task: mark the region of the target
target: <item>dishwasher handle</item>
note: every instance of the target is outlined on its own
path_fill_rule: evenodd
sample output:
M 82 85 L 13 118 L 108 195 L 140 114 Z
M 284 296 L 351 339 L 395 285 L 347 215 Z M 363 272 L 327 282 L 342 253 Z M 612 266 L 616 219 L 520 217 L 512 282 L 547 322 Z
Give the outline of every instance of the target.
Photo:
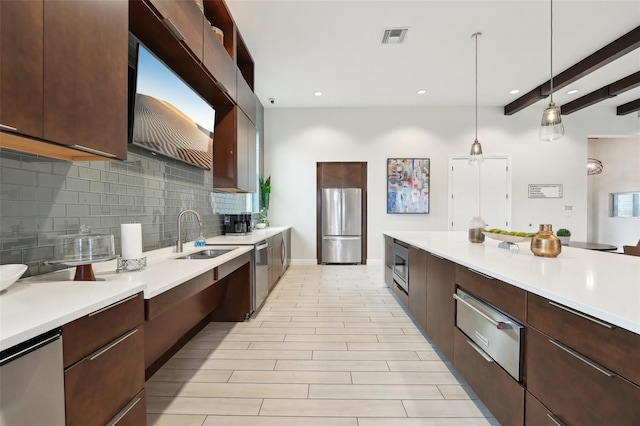
M 1 352 L 0 355 L 0 366 L 1 366 L 20 358 L 40 348 L 61 338 L 61 329 L 55 329 L 49 332 L 48 332 Z
M 459 295 L 454 293 L 453 298 L 459 301 L 464 304 L 470 309 L 482 317 L 487 321 L 493 325 L 498 329 L 503 329 L 511 327 L 508 323 L 496 321 L 474 306 L 467 302 L 464 298 L 459 296 Z

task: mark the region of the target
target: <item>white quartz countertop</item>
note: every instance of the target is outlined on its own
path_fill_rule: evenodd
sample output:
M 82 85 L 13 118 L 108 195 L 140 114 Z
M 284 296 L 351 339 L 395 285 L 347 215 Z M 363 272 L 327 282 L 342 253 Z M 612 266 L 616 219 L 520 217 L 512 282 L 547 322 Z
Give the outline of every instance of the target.
M 562 253 L 557 258 L 546 258 L 534 256 L 530 250 L 528 242 L 521 243 L 519 251 L 498 248 L 498 241 L 487 238 L 483 244 L 475 244 L 468 241 L 466 232 L 401 232 L 383 232 L 388 236 L 498 279 L 635 333 L 640 334 L 640 257 L 562 246 Z
M 112 282 L 100 281 L 87 282 L 61 281 L 24 281 L 15 282 L 5 293 L 0 295 L 0 350 L 4 350 L 50 330 L 60 327 L 65 324 L 139 292 L 145 287 L 144 283 L 139 281 L 116 281 Z
M 254 246 L 237 242 L 231 246 L 227 243 L 217 248 L 231 248 L 230 252 L 212 259 L 176 259 L 178 257 L 213 247 L 195 247 L 191 243 L 185 243 L 183 253 L 175 253 L 175 246 L 143 253 L 147 258 L 147 267 L 139 271 L 122 272 L 116 273 L 116 260 L 92 264 L 97 281 L 89 282 L 73 282 L 75 267 L 51 273 L 19 280 L 0 295 L 0 350 L 6 349 L 38 335 L 65 324 L 141 291 L 146 299 L 154 297 L 243 254 L 252 251 Z M 207 240 L 208 244 L 222 244 L 215 237 Z M 268 228 L 275 236 L 277 228 Z
M 207 239 L 207 244 L 237 245 L 253 245 L 275 235 L 283 232 L 286 230 L 292 228 L 289 226 L 285 226 L 283 227 L 269 227 L 262 229 L 255 229 L 248 235 L 221 235 Z

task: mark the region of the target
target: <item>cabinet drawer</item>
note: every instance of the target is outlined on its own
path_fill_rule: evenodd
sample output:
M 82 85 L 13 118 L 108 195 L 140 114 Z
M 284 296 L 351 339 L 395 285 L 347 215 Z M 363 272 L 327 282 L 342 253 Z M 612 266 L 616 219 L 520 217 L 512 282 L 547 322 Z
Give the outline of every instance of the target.
M 530 426 L 562 426 L 566 424 L 550 411 L 539 401 L 527 391 L 525 397 L 525 425 Z
M 138 293 L 63 326 L 62 330 L 63 336 L 63 358 L 65 368 L 110 342 L 119 336 L 141 324 L 144 320 L 144 306 L 142 293 Z
M 530 327 L 527 331 L 526 356 L 526 389 L 567 425 L 595 426 L 604 425 L 637 425 L 640 419 L 640 388 L 617 375 L 610 372 L 589 358 Z
M 69 368 L 65 370 L 65 399 L 67 422 L 67 426 L 80 426 L 103 425 L 115 417 L 144 387 L 144 337 L 143 328 L 139 327 L 132 330 L 87 356 Z
M 508 314 L 523 321 L 525 320 L 526 312 L 526 302 L 527 292 L 521 289 L 481 273 L 460 265 L 456 265 L 456 284 L 479 298 L 484 300 Z
M 522 425 L 524 420 L 524 388 L 507 373 L 493 361 L 488 361 L 470 345 L 470 340 L 458 329 L 454 327 L 454 367 L 466 381 L 499 422 L 504 425 Z
M 528 323 L 533 327 L 562 342 L 620 375 L 640 386 L 640 336 L 631 332 L 598 320 L 590 319 L 590 317 L 574 310 L 552 302 L 545 298 L 529 293 L 528 298 Z
M 142 426 L 146 425 L 146 400 L 145 391 L 143 390 L 130 401 L 106 426 Z

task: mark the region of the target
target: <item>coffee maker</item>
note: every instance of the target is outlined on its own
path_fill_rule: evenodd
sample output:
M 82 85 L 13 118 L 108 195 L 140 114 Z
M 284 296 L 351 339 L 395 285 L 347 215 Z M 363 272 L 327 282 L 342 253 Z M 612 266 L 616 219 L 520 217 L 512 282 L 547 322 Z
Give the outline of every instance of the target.
M 224 215 L 223 226 L 223 233 L 226 235 L 247 235 L 251 234 L 252 230 L 252 222 L 251 213 L 243 213 L 239 214 Z

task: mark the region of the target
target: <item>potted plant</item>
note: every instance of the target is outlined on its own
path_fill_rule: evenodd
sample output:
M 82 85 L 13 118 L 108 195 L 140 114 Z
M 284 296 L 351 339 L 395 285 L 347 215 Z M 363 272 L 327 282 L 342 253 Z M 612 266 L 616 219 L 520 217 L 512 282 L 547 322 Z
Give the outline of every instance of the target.
M 561 244 L 564 245 L 568 245 L 570 240 L 571 233 L 568 229 L 562 228 L 556 232 L 556 236 L 561 240 Z
M 260 203 L 262 207 L 260 211 L 260 218 L 261 222 L 268 226 L 269 224 L 268 214 L 271 188 L 270 176 L 265 180 L 262 176 L 259 178 L 260 194 Z

